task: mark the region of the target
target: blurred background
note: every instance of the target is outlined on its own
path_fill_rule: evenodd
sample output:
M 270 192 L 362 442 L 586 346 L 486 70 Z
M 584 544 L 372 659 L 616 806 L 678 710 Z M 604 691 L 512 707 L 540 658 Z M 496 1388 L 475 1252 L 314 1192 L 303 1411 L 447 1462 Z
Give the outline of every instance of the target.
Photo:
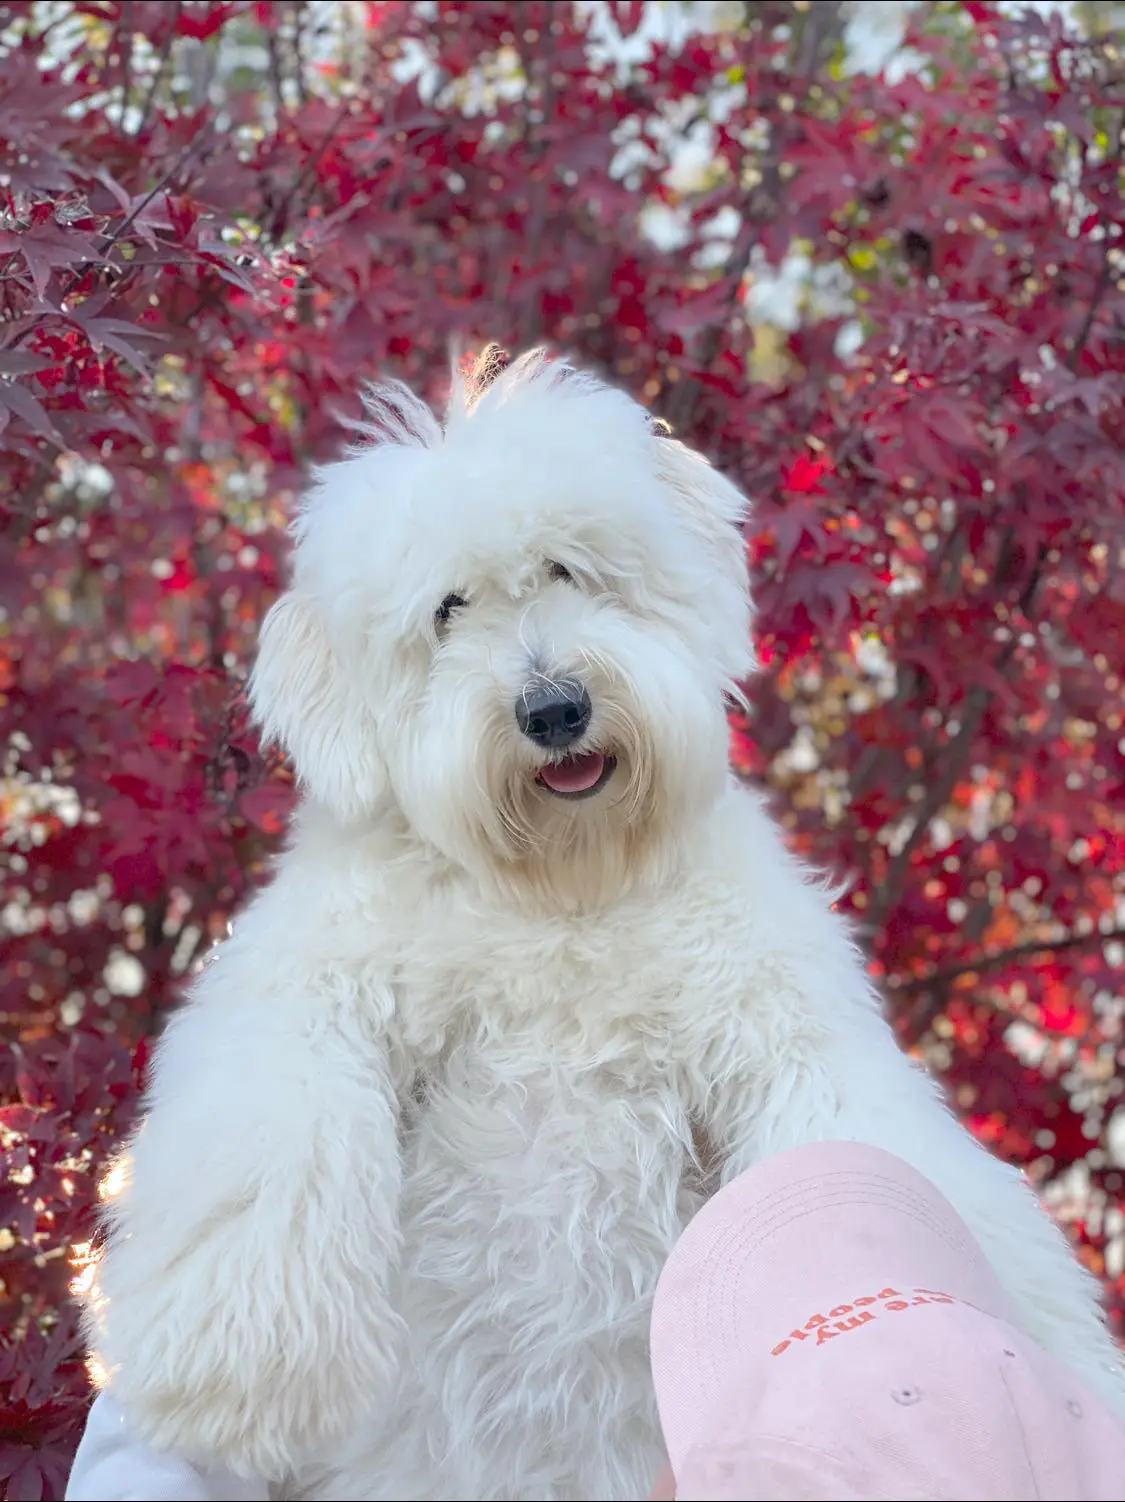
M 0 3 L 0 1027 L 0 1493 L 11 1499 L 59 1498 L 88 1395 L 68 1289 L 88 1247 L 104 1158 L 133 1118 L 149 1041 L 274 850 L 294 794 L 287 767 L 259 754 L 242 693 L 257 626 L 284 569 L 285 525 L 310 464 L 339 452 L 364 379 L 394 373 L 441 399 L 451 340 L 558 343 L 633 391 L 742 485 L 755 504 L 747 535 L 760 611 L 752 715 L 731 724 L 735 765 L 768 787 L 794 846 L 838 877 L 903 1042 L 942 1077 L 957 1111 L 992 1149 L 1026 1169 L 1106 1285 L 1115 1320 L 1125 1311 L 1125 994 L 1125 177 L 1125 7 L 1114 4 L 646 3 L 169 3 Z

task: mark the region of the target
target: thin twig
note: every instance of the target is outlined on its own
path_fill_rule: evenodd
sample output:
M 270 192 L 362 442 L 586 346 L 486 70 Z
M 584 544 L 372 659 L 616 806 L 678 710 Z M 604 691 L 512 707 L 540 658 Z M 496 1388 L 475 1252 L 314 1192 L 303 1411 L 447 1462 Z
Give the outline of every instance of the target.
M 915 850 L 927 833 L 933 821 L 945 808 L 956 787 L 971 753 L 990 698 L 988 690 L 978 683 L 970 688 L 965 698 L 956 735 L 941 749 L 942 773 L 931 784 L 906 838 L 889 863 L 870 914 L 870 924 L 877 929 L 900 899 L 900 888 Z
M 134 139 L 139 139 L 145 130 L 154 107 L 159 86 L 163 82 L 167 63 L 173 43 L 178 31 L 182 0 L 176 0 L 174 15 L 169 18 L 167 31 L 162 43 L 155 72 L 148 88 L 141 109 L 137 127 L 133 133 Z
M 1094 929 L 1081 933 L 1070 933 L 1058 939 L 1040 938 L 1025 940 L 1001 950 L 977 955 L 970 961 L 932 971 L 924 976 L 910 977 L 889 988 L 893 995 L 909 995 L 947 988 L 961 978 L 1003 968 L 1012 961 L 1022 959 L 1037 953 L 1057 953 L 1098 943 L 1103 944 L 1118 940 L 1125 940 L 1125 927 L 1117 927 L 1107 930 Z
M 270 239 L 276 243 L 283 234 L 286 226 L 289 207 L 305 184 L 336 137 L 338 129 L 352 109 L 352 99 L 346 98 L 337 111 L 317 145 L 309 155 L 295 177 L 290 187 L 270 216 L 268 232 Z
M 759 181 L 744 198 L 739 228 L 718 279 L 729 284 L 718 315 L 703 334 L 695 363 L 700 370 L 709 370 L 717 358 L 726 337 L 730 316 L 736 305 L 758 239 L 761 222 L 770 220 L 780 207 L 782 192 L 781 168 L 798 116 L 794 109 L 789 130 L 773 132 Z M 841 3 L 820 0 L 806 15 L 795 47 L 794 70 L 806 92 L 826 42 L 839 34 Z M 674 430 L 689 429 L 704 385 L 694 377 L 680 382 L 666 413 Z M 752 26 L 754 6 L 746 5 L 747 17 Z

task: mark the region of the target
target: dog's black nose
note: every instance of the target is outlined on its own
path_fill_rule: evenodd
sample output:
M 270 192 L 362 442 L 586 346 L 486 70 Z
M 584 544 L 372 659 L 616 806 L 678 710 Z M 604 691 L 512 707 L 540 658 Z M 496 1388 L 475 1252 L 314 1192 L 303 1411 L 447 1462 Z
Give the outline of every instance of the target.
M 522 733 L 542 748 L 558 748 L 567 746 L 580 739 L 588 727 L 592 713 L 591 701 L 583 685 L 574 679 L 529 684 L 516 704 L 515 710 L 517 722 Z

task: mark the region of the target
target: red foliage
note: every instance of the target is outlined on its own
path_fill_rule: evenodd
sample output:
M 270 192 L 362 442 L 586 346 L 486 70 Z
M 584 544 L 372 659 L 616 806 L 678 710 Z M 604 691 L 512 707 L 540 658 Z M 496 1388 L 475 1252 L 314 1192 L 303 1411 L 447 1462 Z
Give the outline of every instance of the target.
M 599 22 L 567 3 L 342 6 L 334 19 L 301 3 L 95 3 L 0 10 L 0 598 L 4 964 L 0 1008 L 10 1048 L 0 1060 L 0 1325 L 0 1484 L 11 1499 L 59 1496 L 87 1397 L 68 1294 L 68 1245 L 90 1241 L 98 1172 L 135 1110 L 145 1042 L 260 870 L 291 803 L 286 769 L 263 761 L 246 723 L 241 686 L 256 624 L 276 587 L 284 516 L 310 460 L 336 452 L 363 378 L 390 370 L 436 393 L 452 338 L 561 342 L 638 393 L 757 499 L 749 541 L 756 572 L 762 661 L 751 720 L 734 725 L 736 763 L 771 784 L 795 845 L 840 873 L 904 1039 L 945 1076 L 959 1110 L 993 1147 L 1029 1168 L 1073 1225 L 1121 1316 L 1122 1179 L 1108 1134 L 1121 1090 L 1122 1010 L 1113 993 L 1125 903 L 1125 571 L 1125 250 L 1120 158 L 1125 76 L 1119 53 L 1039 17 L 1003 18 L 991 4 L 924 7 L 916 71 L 891 79 L 840 75 L 841 6 L 758 3 L 727 29 L 646 40 L 644 5 L 602 8 L 632 49 L 623 63 L 591 43 Z M 794 248 L 807 257 L 811 291 L 797 329 L 770 322 L 761 287 Z M 677 141 L 709 130 L 705 168 L 667 174 Z M 653 237 L 653 216 L 676 223 L 675 241 Z

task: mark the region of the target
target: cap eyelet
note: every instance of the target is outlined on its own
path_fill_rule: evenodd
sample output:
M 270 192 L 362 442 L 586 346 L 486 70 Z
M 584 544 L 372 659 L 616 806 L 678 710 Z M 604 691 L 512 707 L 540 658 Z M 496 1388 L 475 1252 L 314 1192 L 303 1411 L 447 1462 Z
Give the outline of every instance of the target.
M 891 1395 L 894 1401 L 903 1406 L 910 1406 L 919 1402 L 922 1395 L 919 1388 L 912 1386 L 903 1386 L 893 1390 Z
M 1067 1411 L 1073 1418 L 1080 1418 L 1083 1411 L 1081 1405 L 1075 1400 L 1071 1399 L 1066 1402 Z

